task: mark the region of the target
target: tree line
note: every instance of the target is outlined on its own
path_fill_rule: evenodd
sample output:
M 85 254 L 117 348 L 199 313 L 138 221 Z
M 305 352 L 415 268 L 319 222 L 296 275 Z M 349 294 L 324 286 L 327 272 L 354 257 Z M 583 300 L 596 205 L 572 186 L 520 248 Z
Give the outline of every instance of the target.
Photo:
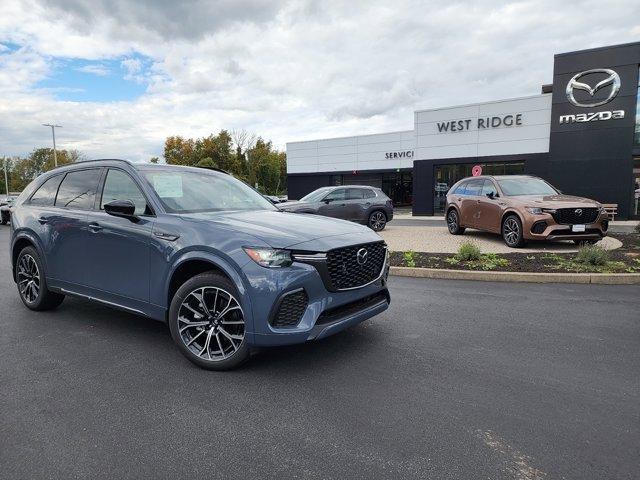
M 184 165 L 199 167 L 221 169 L 257 188 L 262 193 L 277 195 L 286 193 L 286 154 L 275 149 L 271 142 L 244 131 L 232 131 L 222 130 L 217 134 L 195 139 L 178 136 L 170 136 L 165 140 L 164 149 L 164 159 L 167 164 Z M 151 162 L 157 162 L 158 158 L 153 158 Z
M 9 187 L 9 192 L 20 192 L 34 179 L 41 174 L 55 167 L 54 160 L 53 149 L 49 148 L 36 148 L 27 157 L 8 157 L 0 158 L 0 193 L 7 194 L 6 190 L 4 174 L 5 165 L 7 170 L 7 176 Z M 57 162 L 59 166 L 77 162 L 87 158 L 82 153 L 76 150 L 65 150 L 56 149 Z
M 168 136 L 164 143 L 163 160 L 168 164 L 221 169 L 244 181 L 265 194 L 278 195 L 286 193 L 286 154 L 274 148 L 272 143 L 244 130 L 222 130 L 217 134 L 199 138 L 187 138 L 180 136 Z M 0 158 L 0 193 L 5 194 L 4 169 L 6 164 L 8 176 L 10 193 L 22 191 L 33 179 L 54 167 L 53 148 L 36 148 L 26 157 Z M 56 149 L 57 161 L 59 166 L 86 160 L 86 155 L 76 150 Z M 160 163 L 160 158 L 154 156 L 149 162 Z

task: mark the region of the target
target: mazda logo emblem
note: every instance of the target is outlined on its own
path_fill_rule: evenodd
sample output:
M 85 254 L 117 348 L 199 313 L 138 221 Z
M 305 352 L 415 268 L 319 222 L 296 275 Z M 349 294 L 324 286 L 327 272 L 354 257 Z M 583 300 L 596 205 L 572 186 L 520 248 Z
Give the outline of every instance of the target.
M 581 216 L 583 212 L 583 210 L 579 208 L 577 210 L 576 208 L 574 212 L 577 216 Z
M 619 75 L 614 71 L 610 69 L 591 69 L 577 74 L 572 77 L 567 84 L 566 89 L 566 95 L 569 102 L 578 107 L 594 107 L 606 104 L 615 98 L 619 91 L 621 86 L 621 81 Z M 583 102 L 576 100 L 574 94 L 575 90 L 581 90 L 587 92 L 591 98 L 600 90 L 611 85 L 611 90 L 608 96 L 604 99 L 591 102 Z M 592 74 L 604 74 L 608 76 L 605 79 L 600 81 L 592 87 L 586 83 L 577 80 Z
M 368 252 L 366 248 L 362 248 L 357 251 L 356 258 L 358 265 L 362 265 L 366 264 L 368 257 Z

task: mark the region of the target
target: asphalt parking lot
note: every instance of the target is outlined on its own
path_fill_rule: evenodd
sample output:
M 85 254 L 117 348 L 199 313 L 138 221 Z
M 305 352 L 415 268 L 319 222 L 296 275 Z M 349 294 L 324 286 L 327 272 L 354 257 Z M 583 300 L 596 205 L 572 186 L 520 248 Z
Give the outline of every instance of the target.
M 24 309 L 12 283 L 7 259 L 8 227 L 0 227 L 0 446 L 1 478 L 371 478 L 498 479 L 637 479 L 640 463 L 640 286 L 494 284 L 490 283 L 391 278 L 392 306 L 384 315 L 318 343 L 258 351 L 243 369 L 226 373 L 206 372 L 195 367 L 179 354 L 163 324 L 69 298 L 57 311 L 37 314 Z

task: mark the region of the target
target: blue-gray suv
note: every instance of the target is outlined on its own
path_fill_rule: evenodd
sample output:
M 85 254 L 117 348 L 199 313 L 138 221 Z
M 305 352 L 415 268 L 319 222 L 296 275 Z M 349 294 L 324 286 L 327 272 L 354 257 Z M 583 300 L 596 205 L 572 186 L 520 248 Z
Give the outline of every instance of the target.
M 390 299 L 386 283 L 388 272 L 388 250 L 381 238 L 369 228 L 341 220 L 282 212 L 247 185 L 223 172 L 185 167 L 130 163 L 122 160 L 101 160 L 84 162 L 51 170 L 34 180 L 16 200 L 11 215 L 11 258 L 14 279 L 23 303 L 33 311 L 57 308 L 67 295 L 77 296 L 168 323 L 173 339 L 187 358 L 203 368 L 221 370 L 235 367 L 249 357 L 251 346 L 274 346 L 320 339 L 387 310 Z

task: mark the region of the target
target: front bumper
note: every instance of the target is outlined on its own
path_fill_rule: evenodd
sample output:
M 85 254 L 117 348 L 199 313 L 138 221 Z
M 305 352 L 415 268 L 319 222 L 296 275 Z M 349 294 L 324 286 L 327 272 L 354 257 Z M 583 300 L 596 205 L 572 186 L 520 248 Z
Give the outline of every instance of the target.
M 572 224 L 561 224 L 557 223 L 552 215 L 547 213 L 526 218 L 523 226 L 524 234 L 524 238 L 528 240 L 544 240 L 552 241 L 567 240 L 599 240 L 607 235 L 609 221 L 607 213 L 601 213 L 594 222 L 585 225 L 584 232 L 574 232 Z
M 247 292 L 251 298 L 252 321 L 247 323 L 248 330 L 246 337 L 249 343 L 256 346 L 274 346 L 301 343 L 326 337 L 366 320 L 388 309 L 390 298 L 387 287 L 388 265 L 384 267 L 382 275 L 375 282 L 356 289 L 334 292 L 328 291 L 318 271 L 314 266 L 304 263 L 295 262 L 291 267 L 280 269 L 268 269 L 255 265 L 246 265 L 244 269 L 249 287 Z M 283 327 L 274 327 L 271 322 L 283 297 L 300 290 L 306 292 L 307 302 L 299 321 L 295 325 Z

